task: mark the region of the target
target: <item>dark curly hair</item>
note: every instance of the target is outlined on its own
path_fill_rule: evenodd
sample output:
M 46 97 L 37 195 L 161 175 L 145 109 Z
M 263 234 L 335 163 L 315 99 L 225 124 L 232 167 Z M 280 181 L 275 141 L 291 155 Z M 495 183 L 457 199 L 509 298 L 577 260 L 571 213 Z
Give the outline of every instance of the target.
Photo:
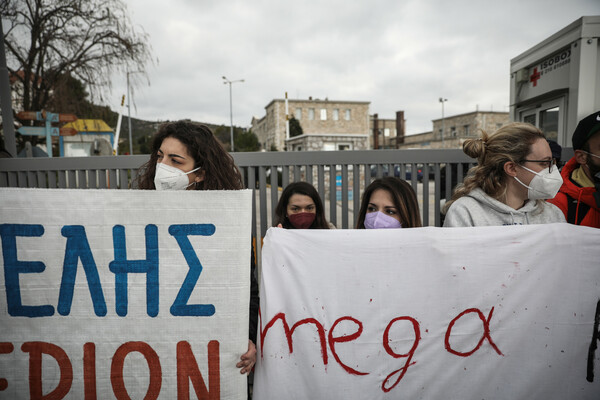
M 278 224 L 282 224 L 282 227 L 288 229 L 294 229 L 287 215 L 287 208 L 290 198 L 295 194 L 299 194 L 307 196 L 311 198 L 315 204 L 316 217 L 309 229 L 331 229 L 326 219 L 323 205 L 320 197 L 314 186 L 306 182 L 295 182 L 289 184 L 282 193 L 282 194 L 275 211 L 275 220 L 273 226 L 277 226 Z
M 193 190 L 236 190 L 244 188 L 241 174 L 232 157 L 223 147 L 208 127 L 201 124 L 189 121 L 176 121 L 163 124 L 154 136 L 149 160 L 141 167 L 136 180 L 139 189 L 155 190 L 154 179 L 158 156 L 158 151 L 164 139 L 171 137 L 177 139 L 186 146 L 188 153 L 194 158 L 194 168 L 200 168 L 204 173 L 204 180 L 193 185 Z
M 374 180 L 364 191 L 361 201 L 361 205 L 357 221 L 357 229 L 365 229 L 364 222 L 367 211 L 368 204 L 372 194 L 379 189 L 386 190 L 392 198 L 395 207 L 398 211 L 401 223 L 403 228 L 423 227 L 422 225 L 417 198 L 412 186 L 402 179 L 394 177 L 385 177 L 383 178 Z

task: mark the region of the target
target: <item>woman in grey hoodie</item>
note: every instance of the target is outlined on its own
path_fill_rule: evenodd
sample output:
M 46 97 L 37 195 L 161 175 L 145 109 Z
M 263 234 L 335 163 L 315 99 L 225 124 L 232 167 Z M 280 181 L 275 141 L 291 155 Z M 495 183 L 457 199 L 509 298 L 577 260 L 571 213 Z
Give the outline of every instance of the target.
M 555 196 L 563 182 L 553 159 L 550 148 L 542 132 L 532 125 L 524 123 L 512 123 L 502 127 L 489 137 L 484 131 L 481 138 L 465 140 L 462 150 L 469 156 L 477 159 L 478 165 L 470 170 L 462 185 L 458 186 L 450 201 L 443 208 L 446 213 L 444 227 L 451 227 L 535 224 L 561 222 L 565 222 L 564 215 L 557 207 L 544 201 Z

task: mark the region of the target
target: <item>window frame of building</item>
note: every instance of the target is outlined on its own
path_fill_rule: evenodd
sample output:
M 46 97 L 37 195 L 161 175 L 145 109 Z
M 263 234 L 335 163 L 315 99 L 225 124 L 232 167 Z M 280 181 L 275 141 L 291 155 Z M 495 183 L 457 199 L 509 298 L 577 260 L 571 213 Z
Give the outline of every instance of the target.
M 384 128 L 384 137 L 389 137 L 391 132 L 390 133 L 390 128 Z
M 351 109 L 345 109 L 345 113 L 344 118 L 346 121 L 350 121 L 351 119 Z
M 464 132 L 464 136 L 470 136 L 470 125 L 468 124 L 464 125 L 463 126 Z
M 560 107 L 555 105 L 554 107 L 546 108 L 539 112 L 539 122 L 540 128 L 544 133 L 547 139 L 557 141 L 558 139 Z
M 334 121 L 338 121 L 339 119 L 339 109 L 335 108 L 337 109 L 333 109 L 332 114 L 332 118 Z
M 315 116 L 315 109 L 313 108 L 309 108 L 308 111 L 308 119 L 310 120 L 314 120 Z
M 296 120 L 300 121 L 302 117 L 302 108 L 296 108 L 294 111 L 294 116 Z
M 326 121 L 327 119 L 327 109 L 323 108 L 321 108 L 320 111 L 320 120 L 322 121 Z
M 353 150 L 353 144 L 350 142 L 338 142 L 340 143 L 336 143 L 336 147 L 337 151 L 346 151 Z M 348 148 L 343 148 L 346 147 Z

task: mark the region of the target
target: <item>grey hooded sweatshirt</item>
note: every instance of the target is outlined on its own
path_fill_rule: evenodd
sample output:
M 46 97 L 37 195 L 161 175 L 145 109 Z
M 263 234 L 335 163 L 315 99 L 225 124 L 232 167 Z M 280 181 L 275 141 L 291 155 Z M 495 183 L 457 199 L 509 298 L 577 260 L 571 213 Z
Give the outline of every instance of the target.
M 552 204 L 545 202 L 532 201 L 532 200 L 527 201 L 524 206 L 517 210 L 489 196 L 481 188 L 476 188 L 466 195 L 457 200 L 452 204 L 447 212 L 443 227 L 462 227 L 485 226 L 541 224 L 547 223 L 566 222 L 564 215 L 560 209 Z

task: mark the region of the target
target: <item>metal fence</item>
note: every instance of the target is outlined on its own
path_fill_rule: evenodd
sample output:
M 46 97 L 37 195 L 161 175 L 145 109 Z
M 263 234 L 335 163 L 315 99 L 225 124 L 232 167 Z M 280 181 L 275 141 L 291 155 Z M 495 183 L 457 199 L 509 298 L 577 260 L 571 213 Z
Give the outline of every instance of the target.
M 441 226 L 440 203 L 457 183 L 461 183 L 472 161 L 460 150 L 369 150 L 365 151 L 278 152 L 232 153 L 236 163 L 240 168 L 246 187 L 256 190 L 252 206 L 253 238 L 263 237 L 272 223 L 281 188 L 292 182 L 303 180 L 313 184 L 318 191 L 324 203 L 328 220 L 339 228 L 352 228 L 355 224 L 362 194 L 366 186 L 373 180 L 379 177 L 393 174 L 410 182 L 418 197 L 424 226 Z M 93 188 L 130 189 L 139 167 L 149 159 L 146 154 L 132 156 L 59 158 L 32 158 L 0 159 L 0 187 L 72 188 L 85 189 Z M 562 156 L 572 156 L 572 149 L 565 149 Z

